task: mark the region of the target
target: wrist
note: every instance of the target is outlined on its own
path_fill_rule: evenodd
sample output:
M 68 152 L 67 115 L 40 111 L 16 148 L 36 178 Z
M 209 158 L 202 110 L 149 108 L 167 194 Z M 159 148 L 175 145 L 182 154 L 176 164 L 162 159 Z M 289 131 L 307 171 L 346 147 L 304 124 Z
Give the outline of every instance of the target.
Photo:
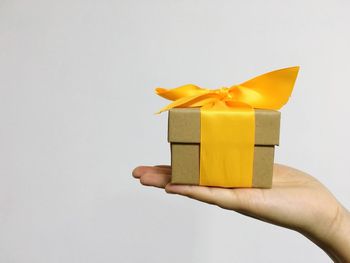
M 323 226 L 323 229 L 319 229 L 313 232 L 309 232 L 305 231 L 304 235 L 307 237 L 322 249 L 336 262 L 350 262 L 350 213 L 343 207 L 340 204 L 336 214 L 336 215 L 327 227 Z M 317 222 L 314 223 L 317 224 Z

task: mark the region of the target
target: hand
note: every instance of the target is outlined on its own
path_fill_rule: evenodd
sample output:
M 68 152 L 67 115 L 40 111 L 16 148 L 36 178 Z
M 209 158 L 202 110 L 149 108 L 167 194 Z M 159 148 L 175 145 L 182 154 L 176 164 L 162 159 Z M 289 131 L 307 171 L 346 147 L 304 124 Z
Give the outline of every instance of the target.
M 167 193 L 183 195 L 201 201 L 218 206 L 225 209 L 229 209 L 254 218 L 277 225 L 298 231 L 320 246 L 331 258 L 337 262 L 350 262 L 350 214 L 321 183 L 311 176 L 305 173 L 290 167 L 274 164 L 273 185 L 271 189 L 258 189 L 258 188 L 246 189 L 242 188 L 230 189 L 211 187 L 184 185 L 175 185 L 170 183 L 171 175 L 171 167 L 163 165 L 151 167 L 149 166 L 141 166 L 134 169 L 133 176 L 139 179 L 143 185 L 165 188 Z

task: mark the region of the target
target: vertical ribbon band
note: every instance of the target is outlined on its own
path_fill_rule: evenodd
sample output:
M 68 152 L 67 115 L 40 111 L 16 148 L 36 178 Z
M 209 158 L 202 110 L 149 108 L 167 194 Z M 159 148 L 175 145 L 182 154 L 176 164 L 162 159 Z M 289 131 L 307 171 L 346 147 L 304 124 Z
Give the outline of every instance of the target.
M 255 114 L 253 109 L 248 107 L 236 108 L 228 108 L 218 103 L 212 108 L 201 108 L 201 119 L 200 168 L 200 185 L 226 187 L 252 187 L 255 136 Z

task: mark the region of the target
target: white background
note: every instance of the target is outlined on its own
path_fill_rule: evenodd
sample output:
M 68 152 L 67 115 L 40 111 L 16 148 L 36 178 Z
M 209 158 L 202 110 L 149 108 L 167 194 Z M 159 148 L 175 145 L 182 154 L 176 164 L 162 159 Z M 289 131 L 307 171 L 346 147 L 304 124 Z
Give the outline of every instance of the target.
M 158 86 L 169 87 L 190 83 L 212 88 L 239 83 L 261 73 L 283 67 L 300 65 L 301 69 L 292 98 L 282 111 L 281 143 L 276 152 L 276 161 L 296 167 L 313 175 L 326 185 L 346 207 L 350 207 L 349 136 L 350 15 L 350 2 L 345 0 L 313 1 L 298 0 L 286 1 L 197 1 L 193 0 L 113 1 L 38 1 L 0 0 L 0 263 L 94 262 L 220 262 L 330 262 L 326 254 L 300 234 L 179 196 L 171 196 L 158 189 L 142 187 L 131 175 L 132 168 L 140 164 L 169 163 L 169 147 L 166 141 L 167 116 L 152 114 L 168 102 L 153 94 L 153 89 Z

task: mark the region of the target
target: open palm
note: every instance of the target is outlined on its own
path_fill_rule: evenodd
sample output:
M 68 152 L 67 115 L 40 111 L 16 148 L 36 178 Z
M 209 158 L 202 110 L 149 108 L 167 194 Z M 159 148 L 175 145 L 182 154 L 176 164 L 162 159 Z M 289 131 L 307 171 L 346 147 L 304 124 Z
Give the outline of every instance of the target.
M 287 166 L 274 164 L 273 184 L 271 189 L 262 189 L 254 188 L 250 189 L 240 188 L 231 189 L 214 187 L 197 186 L 187 185 L 175 185 L 170 183 L 171 177 L 171 167 L 166 165 L 150 166 L 141 166 L 134 169 L 133 176 L 139 179 L 143 185 L 165 188 L 167 193 L 178 194 L 221 207 L 221 208 L 233 210 L 242 214 L 267 222 L 299 231 L 313 241 L 319 240 L 320 246 L 327 242 L 324 240 L 331 240 L 338 227 L 344 211 L 345 210 L 330 192 L 317 180 L 311 176 L 303 172 Z

